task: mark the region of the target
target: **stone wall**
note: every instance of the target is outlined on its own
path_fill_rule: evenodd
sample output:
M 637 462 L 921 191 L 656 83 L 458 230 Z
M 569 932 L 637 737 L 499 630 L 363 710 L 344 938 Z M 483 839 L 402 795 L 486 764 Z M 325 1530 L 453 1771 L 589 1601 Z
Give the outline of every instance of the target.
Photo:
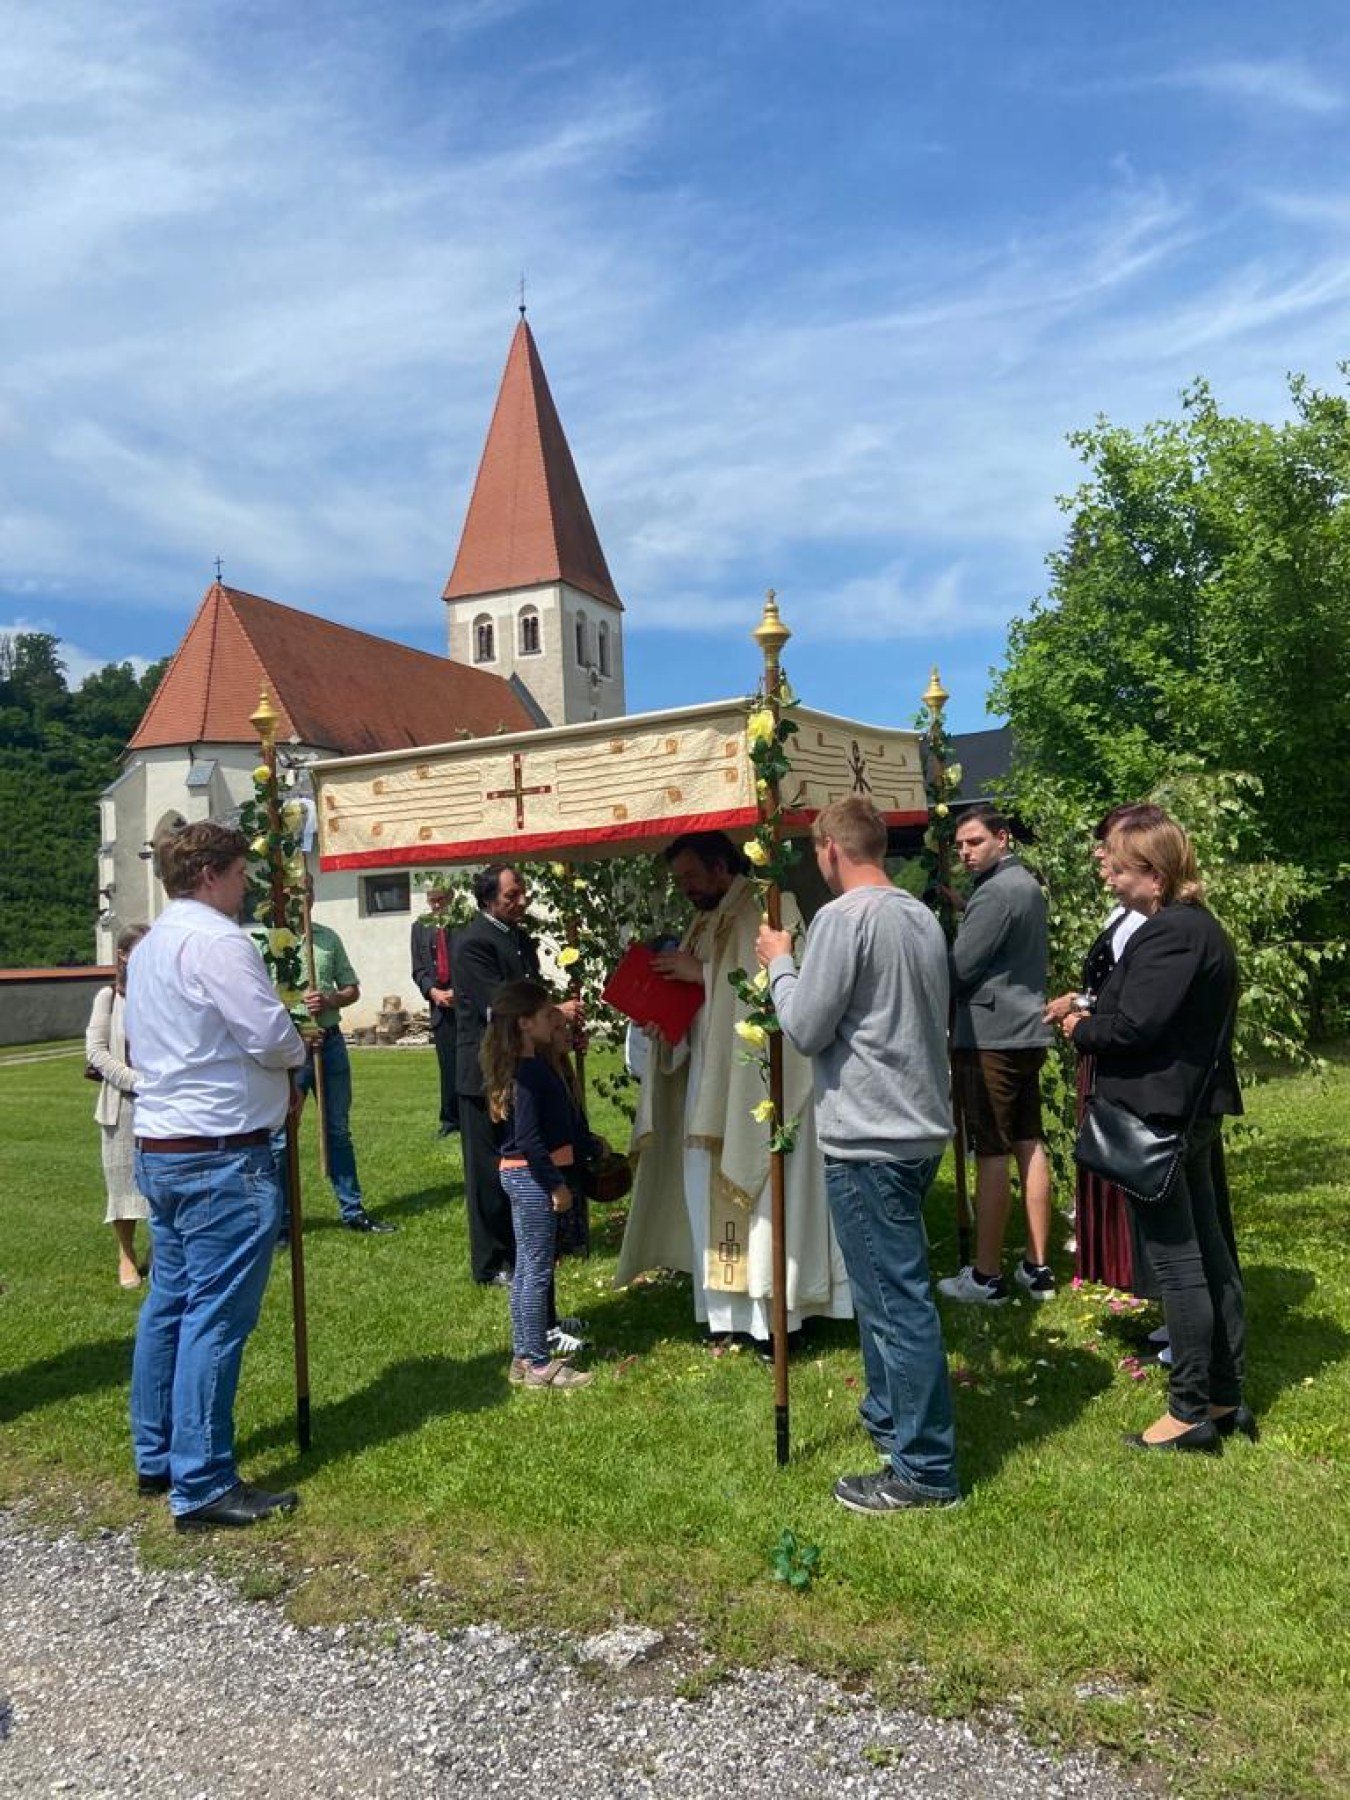
M 83 1038 L 97 990 L 113 981 L 114 970 L 108 966 L 71 969 L 0 970 L 0 1045 L 34 1044 L 52 1040 Z

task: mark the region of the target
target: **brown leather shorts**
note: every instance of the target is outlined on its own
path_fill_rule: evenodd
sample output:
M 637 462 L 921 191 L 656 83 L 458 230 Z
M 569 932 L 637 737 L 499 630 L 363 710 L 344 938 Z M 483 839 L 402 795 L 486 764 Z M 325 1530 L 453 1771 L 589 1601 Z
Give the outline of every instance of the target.
M 967 1143 L 976 1156 L 1007 1156 L 1014 1144 L 1043 1139 L 1040 1074 L 1047 1055 L 1045 1047 L 1024 1049 L 953 1050 L 952 1056 L 953 1081 L 965 1128 Z

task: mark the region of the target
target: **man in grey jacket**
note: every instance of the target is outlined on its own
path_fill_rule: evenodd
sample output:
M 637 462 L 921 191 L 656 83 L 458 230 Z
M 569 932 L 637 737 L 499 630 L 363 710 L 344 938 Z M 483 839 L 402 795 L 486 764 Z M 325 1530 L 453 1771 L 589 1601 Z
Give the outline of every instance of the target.
M 797 971 L 790 934 L 761 927 L 757 945 L 784 1037 L 813 1061 L 817 1129 L 832 1217 L 851 1283 L 867 1382 L 860 1416 L 886 1461 L 878 1472 L 841 1477 L 834 1497 L 852 1511 L 874 1513 L 953 1504 L 958 1500 L 952 1404 L 941 1328 L 930 1282 L 922 1209 L 951 1133 L 946 1040 L 948 981 L 944 935 L 928 908 L 891 884 L 885 872 L 886 824 L 869 801 L 855 795 L 823 809 L 812 828 L 817 865 L 834 898 L 814 917 Z
M 1010 1295 L 1001 1267 L 1011 1199 L 1008 1159 L 1016 1161 L 1027 1217 L 1027 1251 L 1015 1272 L 1015 1279 L 1035 1301 L 1053 1299 L 1056 1284 L 1048 1264 L 1051 1209 L 1049 1166 L 1043 1140 L 1039 1076 L 1053 1032 L 1044 1022 L 1048 942 L 1045 898 L 1039 884 L 1011 851 L 1010 821 L 990 806 L 978 806 L 965 815 L 956 830 L 956 845 L 965 869 L 975 879 L 950 956 L 954 1011 L 952 1073 L 977 1162 L 975 1262 L 937 1285 L 944 1297 L 966 1304 L 1003 1305 Z

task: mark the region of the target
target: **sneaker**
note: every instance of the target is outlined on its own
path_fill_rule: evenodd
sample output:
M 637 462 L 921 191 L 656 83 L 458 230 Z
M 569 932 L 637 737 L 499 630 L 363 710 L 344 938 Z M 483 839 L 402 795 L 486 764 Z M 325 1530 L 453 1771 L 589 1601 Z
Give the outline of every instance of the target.
M 1037 1265 L 1024 1258 L 1014 1272 L 1015 1281 L 1036 1301 L 1041 1302 L 1053 1299 L 1057 1292 L 1055 1277 L 1049 1265 Z
M 1166 1347 L 1170 1341 L 1168 1328 L 1164 1325 L 1149 1332 L 1146 1342 L 1151 1346 L 1159 1348 Z
M 554 1358 L 542 1367 L 528 1364 L 524 1373 L 522 1385 L 529 1390 L 555 1389 L 569 1390 L 587 1386 L 594 1381 L 594 1372 L 577 1370 L 564 1360 Z
M 923 1508 L 953 1508 L 961 1503 L 959 1495 L 937 1495 L 916 1487 L 896 1476 L 892 1468 L 887 1466 L 874 1473 L 846 1476 L 837 1481 L 833 1491 L 836 1501 L 849 1510 L 861 1513 L 885 1513 Z
M 513 1356 L 510 1363 L 508 1374 L 508 1382 L 514 1386 L 523 1385 L 528 1371 L 531 1365 L 528 1359 Z
M 575 1315 L 566 1315 L 556 1319 L 554 1329 L 558 1329 L 570 1335 L 584 1336 L 589 1329 L 589 1320 Z
M 1163 1368 L 1171 1368 L 1173 1364 L 1173 1352 L 1169 1343 L 1160 1349 L 1157 1356 L 1157 1364 Z
M 989 1280 L 977 1274 L 974 1265 L 965 1265 L 956 1276 L 943 1279 L 937 1283 L 937 1291 L 945 1298 L 963 1304 L 980 1304 L 988 1306 L 1000 1306 L 1006 1304 L 1010 1297 L 1006 1282 L 1001 1275 Z
M 549 1329 L 546 1335 L 547 1347 L 553 1357 L 564 1357 L 575 1354 L 587 1348 L 590 1341 L 564 1327 L 581 1323 L 576 1320 L 566 1320 Z

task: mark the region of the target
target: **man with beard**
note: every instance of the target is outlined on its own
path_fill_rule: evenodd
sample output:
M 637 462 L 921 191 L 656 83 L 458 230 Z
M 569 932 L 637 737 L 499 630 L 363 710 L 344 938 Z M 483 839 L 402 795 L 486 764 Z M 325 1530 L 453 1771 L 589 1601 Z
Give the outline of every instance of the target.
M 679 836 L 665 853 L 672 879 L 695 913 L 678 948 L 655 956 L 657 973 L 701 987 L 705 998 L 685 1040 L 674 1046 L 653 1038 L 633 1133 L 638 1164 L 616 1281 L 622 1286 L 647 1269 L 666 1267 L 692 1272 L 696 1319 L 716 1335 L 743 1333 L 765 1342 L 771 1335 L 772 1258 L 769 1183 L 769 1120 L 755 1115 L 767 1099 L 757 1065 L 740 1057 L 736 1026 L 744 1011 L 727 976 L 734 970 L 753 971 L 760 910 L 744 856 L 723 833 L 702 831 Z M 787 1307 L 790 1332 L 807 1316 L 852 1317 L 852 1303 L 843 1259 L 831 1226 L 815 1129 L 810 1063 L 784 1044 L 785 1117 L 801 1120 L 795 1148 L 787 1160 Z

